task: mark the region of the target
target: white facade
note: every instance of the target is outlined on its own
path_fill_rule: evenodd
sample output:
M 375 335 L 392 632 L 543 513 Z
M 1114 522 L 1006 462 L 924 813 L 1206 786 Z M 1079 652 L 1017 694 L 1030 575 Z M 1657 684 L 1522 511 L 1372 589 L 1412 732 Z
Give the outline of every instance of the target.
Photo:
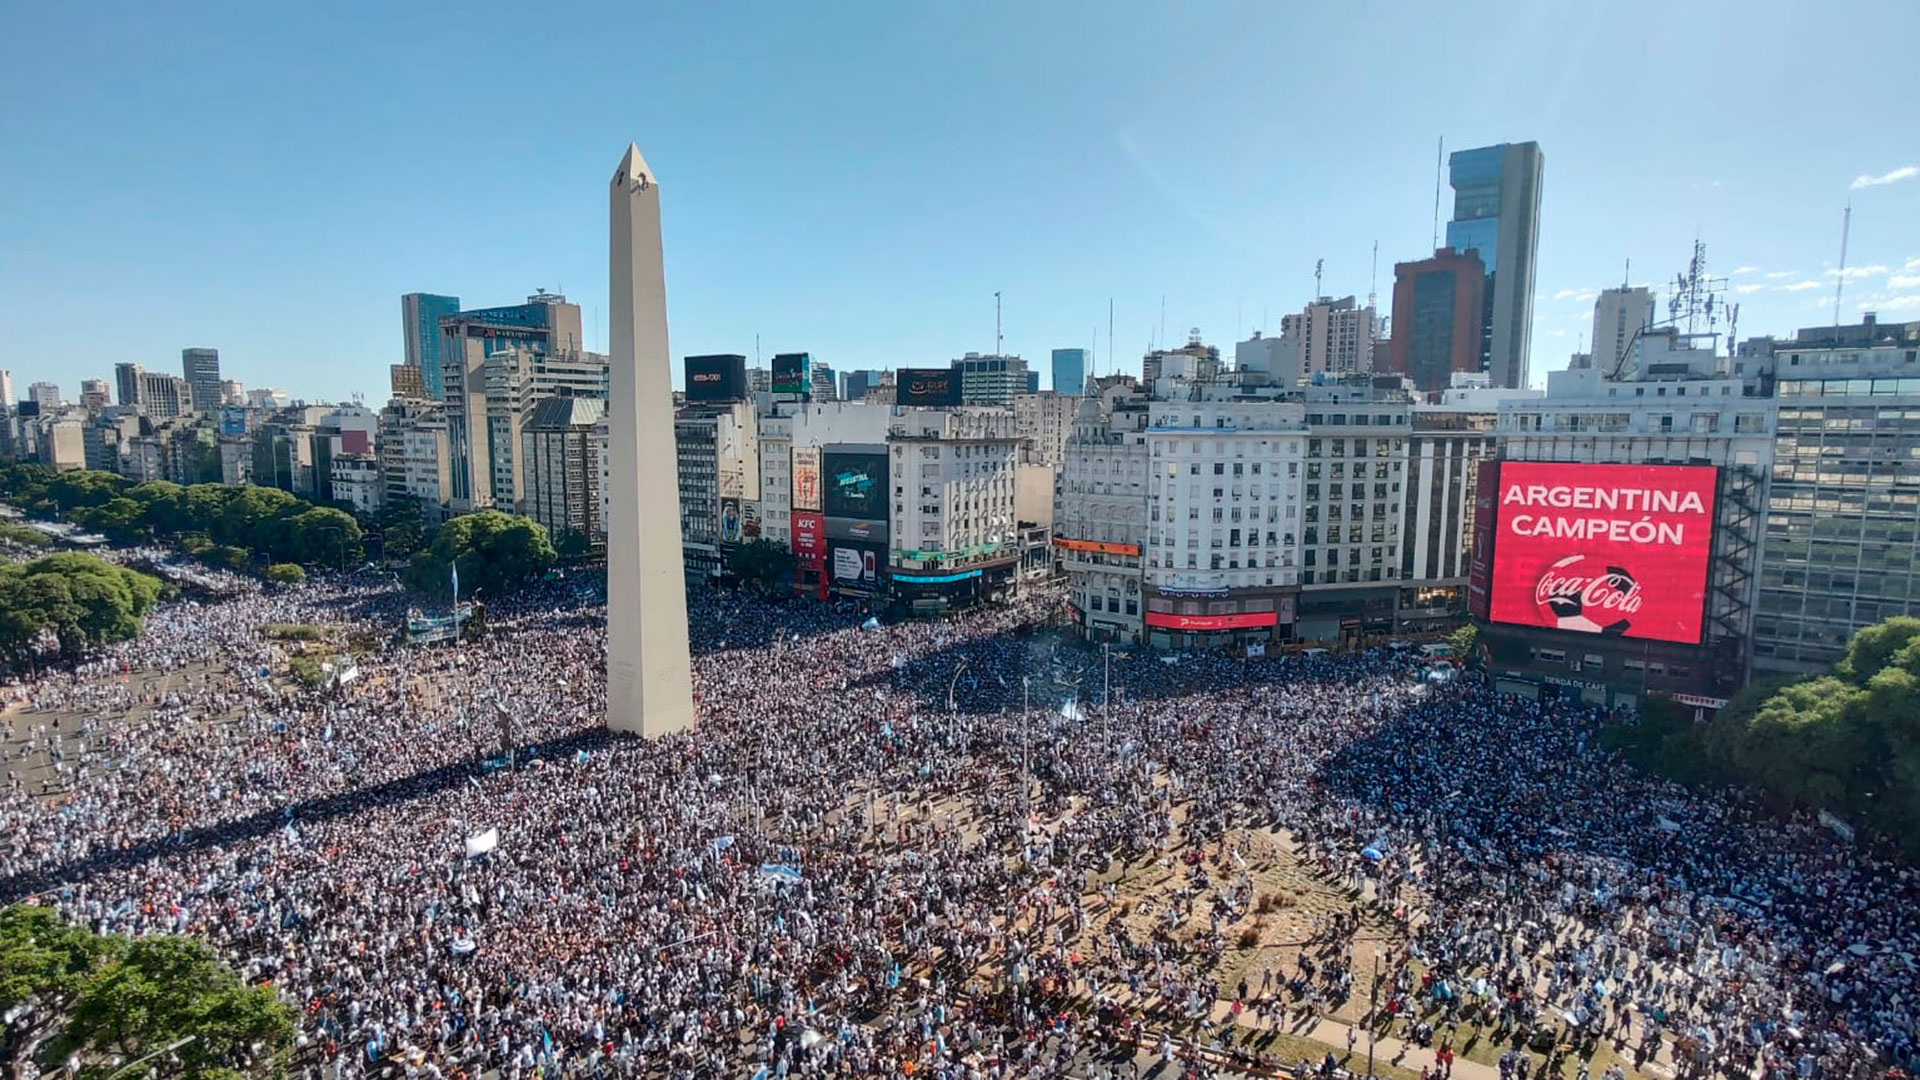
M 1072 431 L 1079 396 L 1051 392 L 1016 394 L 1013 399 L 1016 435 L 1029 443 L 1033 461 L 1048 465 L 1058 465 L 1063 457 L 1065 443 Z
M 249 408 L 282 409 L 287 407 L 290 401 L 289 397 L 284 391 L 269 387 L 246 390 L 246 403 Z
M 1016 500 L 1019 447 L 1012 414 L 1004 410 L 966 408 L 946 410 L 906 408 L 893 419 L 888 438 L 893 490 L 890 530 L 893 567 L 909 569 L 943 569 L 1018 559 Z
M 793 503 L 793 449 L 819 448 L 831 444 L 884 444 L 894 411 L 889 405 L 845 402 L 779 403 L 764 406 L 757 417 L 759 437 L 759 509 L 763 538 L 790 546 Z
M 1298 583 L 1297 540 L 1305 408 L 1296 402 L 1154 402 L 1146 435 L 1151 457 L 1151 480 L 1147 488 L 1149 532 L 1145 574 L 1149 586 L 1170 590 L 1206 591 L 1285 586 Z
M 1323 296 L 1308 304 L 1302 312 L 1283 316 L 1281 338 L 1298 344 L 1302 377 L 1318 373 L 1346 374 L 1367 372 L 1372 369 L 1373 345 L 1379 331 L 1378 318 L 1373 306 L 1359 307 L 1355 297 L 1350 296 L 1337 300 Z
M 437 522 L 443 518 L 450 493 L 447 427 L 443 407 L 436 402 L 422 399 L 394 399 L 381 414 L 378 446 L 386 500 L 409 498 L 417 501 L 427 522 Z
M 1142 639 L 1142 553 L 1147 540 L 1147 487 L 1151 453 L 1145 434 L 1149 413 L 1145 397 L 1124 386 L 1113 386 L 1096 397 L 1081 398 L 1075 427 L 1064 452 L 1054 526 L 1054 545 L 1067 578 L 1070 598 L 1091 638 L 1136 641 Z
M 36 381 L 28 386 L 28 399 L 38 405 L 43 416 L 61 406 L 63 402 L 61 391 L 56 383 L 44 381 Z
M 1303 368 L 1302 354 L 1299 341 L 1276 337 L 1264 337 L 1257 330 L 1253 338 L 1237 343 L 1235 355 L 1236 371 L 1259 376 L 1258 382 L 1290 388 L 1300 382 Z
M 1594 303 L 1591 344 L 1589 349 L 1590 363 L 1607 376 L 1625 375 L 1633 368 L 1628 350 L 1634 346 L 1636 339 L 1653 320 L 1653 297 L 1649 288 L 1624 286 L 1603 290 Z
M 374 514 L 381 506 L 384 487 L 377 459 L 371 454 L 336 454 L 330 460 L 330 485 L 333 499 L 351 507 L 354 513 L 365 516 Z

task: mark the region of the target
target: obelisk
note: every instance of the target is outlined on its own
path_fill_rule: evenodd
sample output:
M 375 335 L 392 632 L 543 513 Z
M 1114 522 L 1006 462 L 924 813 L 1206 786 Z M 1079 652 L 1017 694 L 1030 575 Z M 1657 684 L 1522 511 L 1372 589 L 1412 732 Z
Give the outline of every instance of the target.
M 636 145 L 629 144 L 610 185 L 610 385 L 607 549 L 608 637 L 607 727 L 653 737 L 693 726 L 688 623 L 683 568 L 658 184 Z

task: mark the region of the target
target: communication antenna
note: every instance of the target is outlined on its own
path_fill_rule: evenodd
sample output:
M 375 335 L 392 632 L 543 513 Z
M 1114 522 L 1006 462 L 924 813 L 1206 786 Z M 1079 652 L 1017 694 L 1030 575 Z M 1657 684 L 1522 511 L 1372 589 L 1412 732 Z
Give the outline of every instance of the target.
M 1740 305 L 1736 303 L 1732 305 L 1729 320 L 1728 343 L 1729 348 L 1728 355 L 1731 359 L 1735 354 L 1735 338 L 1740 310 Z
M 1316 260 L 1316 265 L 1314 274 L 1315 278 L 1315 291 L 1314 295 L 1316 300 L 1322 295 L 1322 275 L 1324 262 L 1323 258 Z
M 1834 325 L 1836 339 L 1840 325 L 1842 296 L 1844 289 L 1851 215 L 1851 198 L 1847 200 L 1843 218 L 1843 226 L 1834 309 Z
M 1378 243 L 1377 239 L 1373 242 L 1370 278 L 1370 288 L 1367 307 L 1371 308 L 1377 308 L 1377 278 L 1378 256 Z
M 1165 294 L 1163 293 L 1160 299 L 1160 317 L 1156 342 L 1165 342 Z
M 1110 295 L 1109 308 L 1109 356 L 1110 374 L 1118 374 L 1117 361 L 1117 354 L 1115 350 L 1114 335 L 1114 304 L 1113 299 Z
M 1002 334 L 1001 313 L 1001 292 L 997 290 L 994 294 L 995 304 L 995 342 L 994 353 L 996 357 L 1001 355 Z
M 1699 323 L 1704 322 L 1704 332 L 1713 333 L 1725 308 L 1724 297 L 1728 280 L 1709 276 L 1705 266 L 1705 247 L 1703 242 L 1696 238 L 1692 256 L 1686 269 L 1675 276 L 1669 307 L 1669 321 L 1677 326 L 1684 320 L 1686 334 L 1693 335 Z
M 1444 150 L 1444 134 L 1438 138 L 1436 153 L 1436 176 L 1433 217 L 1433 237 L 1430 250 L 1438 250 L 1438 245 L 1442 182 L 1442 166 Z

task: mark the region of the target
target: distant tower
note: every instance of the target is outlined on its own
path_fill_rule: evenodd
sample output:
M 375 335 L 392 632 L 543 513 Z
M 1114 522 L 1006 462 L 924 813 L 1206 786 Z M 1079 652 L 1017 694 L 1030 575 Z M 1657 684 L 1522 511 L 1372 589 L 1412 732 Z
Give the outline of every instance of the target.
M 630 145 L 610 184 L 610 389 L 609 452 L 607 724 L 610 729 L 653 737 L 693 727 L 688 623 L 683 566 L 658 185 L 636 145 Z

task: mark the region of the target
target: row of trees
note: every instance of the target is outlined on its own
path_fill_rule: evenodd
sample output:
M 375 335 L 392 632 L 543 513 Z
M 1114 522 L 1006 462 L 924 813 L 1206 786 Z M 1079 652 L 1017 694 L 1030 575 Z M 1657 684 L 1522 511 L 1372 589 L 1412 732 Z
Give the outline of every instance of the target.
M 1858 631 L 1831 673 L 1802 679 L 1763 681 L 1743 690 L 1707 724 L 1697 726 L 1679 706 L 1656 698 L 1637 728 L 1609 729 L 1608 740 L 1636 763 L 1688 782 L 1730 782 L 1756 787 L 1787 803 L 1824 809 L 1893 837 L 1913 853 L 1920 854 L 1920 618 L 1897 617 Z
M 162 587 L 158 579 L 107 562 L 93 555 L 67 552 L 49 555 L 26 563 L 0 566 L 0 656 L 12 663 L 38 663 L 57 658 L 73 659 L 101 645 L 130 638 L 138 633 L 145 615 L 159 598 Z
M 277 1000 L 270 987 L 245 985 L 201 940 L 158 935 L 135 940 L 97 934 L 65 924 L 49 909 L 19 904 L 0 912 L 0 1011 L 7 1018 L 0 1039 L 0 1062 L 12 1075 L 23 1075 L 25 1062 L 33 1061 L 47 1074 L 67 1063 L 81 1077 L 101 1078 L 169 1073 L 203 1077 L 284 1076 L 297 1021 L 293 1008 Z
M 0 470 L 0 494 L 32 513 L 59 517 L 122 542 L 197 537 L 192 549 L 222 548 L 215 559 L 346 565 L 362 557 L 364 533 L 359 521 L 345 511 L 316 505 L 280 489 L 210 483 L 184 486 L 164 481 L 138 483 L 111 472 L 84 470 L 54 473 L 34 465 L 13 465 Z
M 529 518 L 492 509 L 452 518 L 440 527 L 429 545 L 414 554 L 404 580 L 411 589 L 434 596 L 450 596 L 456 566 L 462 595 L 500 597 L 515 585 L 537 578 L 553 565 L 558 556 L 545 528 Z

